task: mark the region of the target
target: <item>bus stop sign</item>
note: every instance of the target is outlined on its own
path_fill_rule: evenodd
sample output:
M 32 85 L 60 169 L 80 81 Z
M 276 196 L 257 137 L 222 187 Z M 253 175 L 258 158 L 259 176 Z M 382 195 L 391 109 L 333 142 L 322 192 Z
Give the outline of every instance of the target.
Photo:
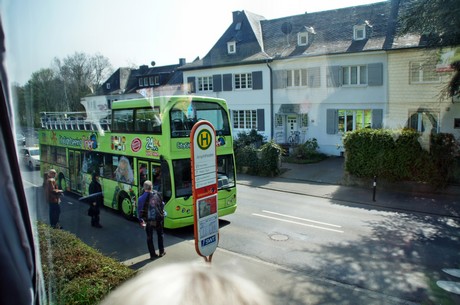
M 191 165 L 194 218 L 194 225 L 195 247 L 198 254 L 204 257 L 211 257 L 217 247 L 219 238 L 218 231 L 218 219 L 217 166 L 215 132 L 214 128 L 210 122 L 206 121 L 199 121 L 192 129 L 190 137 L 191 143 Z

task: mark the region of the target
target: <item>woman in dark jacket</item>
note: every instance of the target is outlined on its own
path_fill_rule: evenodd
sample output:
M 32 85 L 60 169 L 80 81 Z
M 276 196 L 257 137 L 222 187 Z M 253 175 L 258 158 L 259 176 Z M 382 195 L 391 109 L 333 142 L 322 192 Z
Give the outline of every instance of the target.
M 100 209 L 103 205 L 103 200 L 102 189 L 101 185 L 99 181 L 99 174 L 95 173 L 93 173 L 92 177 L 92 181 L 89 186 L 89 194 L 97 194 L 91 203 L 88 211 L 88 215 L 91 216 L 91 225 L 94 227 L 98 228 L 102 228 L 102 227 L 99 222 L 100 220 Z

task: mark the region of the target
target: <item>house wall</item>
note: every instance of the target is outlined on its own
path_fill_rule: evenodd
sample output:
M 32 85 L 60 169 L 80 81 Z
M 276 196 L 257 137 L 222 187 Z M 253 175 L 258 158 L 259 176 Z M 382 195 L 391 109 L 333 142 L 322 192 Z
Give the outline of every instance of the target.
M 308 127 L 300 130 L 301 143 L 309 139 L 316 138 L 320 147 L 320 151 L 329 155 L 339 155 L 343 152 L 342 143 L 343 133 L 339 132 L 332 134 L 327 134 L 327 109 L 334 109 L 360 110 L 369 109 L 381 109 L 385 114 L 388 97 L 387 92 L 387 55 L 383 52 L 367 52 L 369 53 L 351 54 L 293 59 L 275 62 L 272 66 L 274 70 L 291 69 L 297 69 L 320 66 L 320 86 L 313 88 L 302 87 L 292 88 L 274 89 L 275 114 L 279 109 L 281 104 L 291 103 L 300 105 L 300 112 L 307 113 L 309 118 Z M 327 87 L 327 71 L 329 66 L 343 66 L 372 64 L 373 63 L 383 63 L 383 84 L 379 86 L 349 86 Z M 281 132 L 285 133 L 284 140 L 288 135 L 285 126 L 275 126 L 275 138 Z
M 200 70 L 184 71 L 184 83 L 190 75 L 196 78 L 218 74 L 250 73 L 256 71 L 262 71 L 263 89 L 259 90 L 248 89 L 216 92 L 210 91 L 197 91 L 196 95 L 218 97 L 227 100 L 230 110 L 264 110 L 264 130 L 258 130 L 268 141 L 271 137 L 278 143 L 288 143 L 290 134 L 288 118 L 296 114 L 298 121 L 297 129 L 300 143 L 313 138 L 317 139 L 321 152 L 330 155 L 340 155 L 343 151 L 343 132 L 328 133 L 328 110 L 363 110 L 382 111 L 382 127 L 395 129 L 405 127 L 410 114 L 420 109 L 425 109 L 439 114 L 438 131 L 452 133 L 460 140 L 460 128 L 454 128 L 454 119 L 460 119 L 460 103 L 452 103 L 452 99 L 440 100 L 439 94 L 451 77 L 452 73 L 441 73 L 441 82 L 410 84 L 410 62 L 426 60 L 428 53 L 420 50 L 405 49 L 387 53 L 381 51 L 311 57 L 301 57 L 284 60 L 275 60 L 269 64 L 274 74 L 278 71 L 319 67 L 320 71 L 320 83 L 318 87 L 289 87 L 273 89 L 273 113 L 271 112 L 270 97 L 270 70 L 266 64 L 243 65 Z M 366 85 L 358 86 L 341 85 L 334 87 L 328 86 L 328 67 L 337 66 L 366 65 L 381 62 L 383 81 L 381 85 L 375 86 Z M 298 114 L 279 113 L 284 105 L 297 105 Z M 302 127 L 300 123 L 303 114 L 308 114 L 308 127 Z M 245 129 L 233 128 L 234 135 L 249 130 Z M 281 118 L 283 124 L 277 124 L 277 115 Z
M 414 83 L 410 81 L 410 63 L 418 61 L 424 62 L 433 57 L 437 59 L 438 55 L 437 50 L 431 51 L 416 49 L 409 49 L 405 50 L 392 51 L 388 53 L 389 96 L 388 112 L 386 115 L 386 122 L 385 127 L 390 128 L 399 128 L 406 127 L 408 119 L 411 113 L 423 110 L 438 114 L 438 132 L 451 133 L 458 139 L 460 139 L 460 128 L 454 128 L 454 118 L 460 119 L 460 103 L 453 103 L 451 98 L 444 99 L 440 98 L 440 93 L 445 87 L 452 76 L 452 72 L 442 72 L 438 74 L 440 77 L 440 82 L 434 82 Z
M 234 88 L 230 91 L 221 91 L 217 92 L 211 91 L 199 91 L 197 86 L 196 95 L 221 98 L 226 99 L 231 116 L 233 110 L 264 110 L 263 121 L 264 130 L 257 130 L 268 139 L 270 139 L 270 89 L 270 72 L 268 66 L 262 64 L 254 65 L 245 65 L 225 67 L 211 69 L 184 71 L 184 82 L 187 82 L 188 77 L 195 77 L 196 86 L 198 77 L 203 77 L 217 75 L 243 73 L 251 73 L 257 71 L 262 71 L 262 85 L 263 89 L 259 90 L 249 89 L 240 89 L 238 90 Z M 234 136 L 241 132 L 247 132 L 251 129 L 232 128 Z

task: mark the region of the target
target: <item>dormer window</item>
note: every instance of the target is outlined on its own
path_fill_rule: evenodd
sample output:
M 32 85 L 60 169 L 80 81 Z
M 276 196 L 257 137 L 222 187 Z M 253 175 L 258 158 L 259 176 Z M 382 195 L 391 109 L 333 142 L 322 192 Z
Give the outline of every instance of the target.
M 302 28 L 297 35 L 297 45 L 300 46 L 305 46 L 309 44 L 311 42 L 309 41 L 313 36 L 315 33 L 316 35 L 314 28 L 312 27 L 303 26 Z
M 297 41 L 298 46 L 304 46 L 308 44 L 308 32 L 302 32 L 298 33 L 298 43 Z
M 228 55 L 229 54 L 235 54 L 236 52 L 236 41 L 229 41 L 227 44 Z
M 364 40 L 366 37 L 366 25 L 364 24 L 362 25 L 355 25 L 353 29 L 354 33 L 353 34 L 353 39 L 356 40 Z

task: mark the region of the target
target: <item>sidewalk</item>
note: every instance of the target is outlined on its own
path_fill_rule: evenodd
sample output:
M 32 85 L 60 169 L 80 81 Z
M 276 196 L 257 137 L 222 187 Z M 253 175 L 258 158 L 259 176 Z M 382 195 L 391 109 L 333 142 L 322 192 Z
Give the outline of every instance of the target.
M 374 199 L 373 179 L 360 186 L 352 186 L 344 171 L 344 158 L 338 157 L 332 157 L 323 161 L 312 164 L 300 164 L 282 163 L 283 173 L 277 177 L 262 177 L 243 174 L 238 174 L 237 178 L 238 184 L 283 191 L 320 197 L 356 204 L 366 205 L 388 209 L 432 214 L 441 216 L 460 217 L 460 186 L 451 186 L 439 193 L 428 192 L 427 186 L 411 183 L 390 184 L 377 181 Z

